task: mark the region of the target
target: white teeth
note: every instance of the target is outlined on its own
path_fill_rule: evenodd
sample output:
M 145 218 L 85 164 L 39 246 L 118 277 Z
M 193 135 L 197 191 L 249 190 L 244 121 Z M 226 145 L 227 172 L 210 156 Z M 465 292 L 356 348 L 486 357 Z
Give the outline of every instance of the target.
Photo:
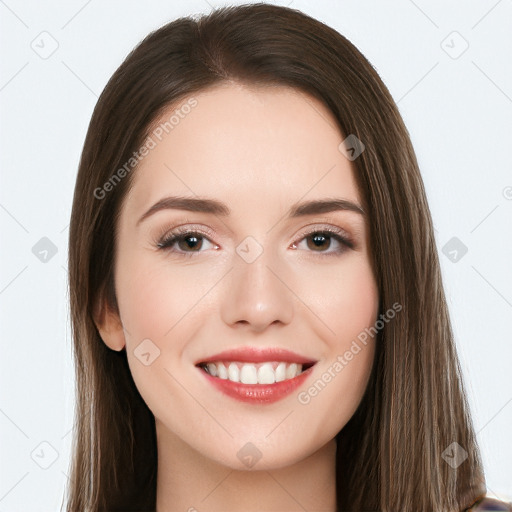
M 215 365 L 214 363 L 210 363 L 217 367 L 217 376 L 222 379 L 228 379 L 228 373 L 226 367 L 222 363 Z
M 240 371 L 240 382 L 246 384 L 258 384 L 258 374 L 255 365 L 251 364 L 243 365 Z
M 286 363 L 280 362 L 275 371 L 275 378 L 276 382 L 280 382 L 286 379 Z
M 221 362 L 215 363 L 210 362 L 204 366 L 205 370 L 212 376 L 222 379 L 227 379 L 233 382 L 239 382 L 245 384 L 270 384 L 294 378 L 302 373 L 302 364 L 279 362 L 268 362 L 255 364 L 251 363 L 230 362 L 226 363 Z
M 240 371 L 238 367 L 235 363 L 231 363 L 228 368 L 228 379 L 231 381 L 236 382 L 240 382 Z
M 295 363 L 291 363 L 286 369 L 286 379 L 289 379 L 294 377 L 297 373 L 297 366 Z
M 272 367 L 271 363 L 264 363 L 258 370 L 258 384 L 271 384 L 275 382 L 276 377 L 274 369 Z
M 208 371 L 212 376 L 217 376 L 217 368 L 215 364 L 211 363 L 210 363 L 207 365 Z

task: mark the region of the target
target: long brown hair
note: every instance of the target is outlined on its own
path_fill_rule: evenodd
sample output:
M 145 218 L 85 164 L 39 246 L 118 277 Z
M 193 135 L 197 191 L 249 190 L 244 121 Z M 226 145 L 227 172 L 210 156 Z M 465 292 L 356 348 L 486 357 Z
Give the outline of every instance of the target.
M 116 241 L 116 225 L 122 201 L 129 190 L 136 167 L 127 170 L 126 163 L 147 138 L 152 123 L 167 109 L 197 92 L 224 81 L 289 86 L 317 97 L 332 111 L 344 136 L 355 135 L 366 148 L 353 163 L 364 209 L 368 212 L 372 263 L 378 285 L 382 312 L 398 302 L 403 310 L 377 334 L 374 365 L 366 392 L 355 414 L 337 436 L 336 488 L 338 511 L 462 511 L 486 493 L 482 467 L 454 343 L 426 195 L 409 135 L 390 93 L 370 63 L 345 37 L 326 25 L 294 9 L 265 4 L 254 4 L 216 9 L 206 16 L 180 18 L 149 34 L 127 57 L 106 85 L 95 108 L 85 141 L 74 192 L 69 238 L 69 290 L 76 373 L 76 415 L 67 512 L 155 510 L 157 453 L 154 417 L 139 394 L 131 376 L 125 351 L 111 351 L 100 337 L 93 319 L 106 307 L 117 312 L 113 269 Z M 456 441 L 468 455 L 456 469 L 445 460 L 444 451 Z M 111 178 L 123 165 L 126 171 L 114 184 Z

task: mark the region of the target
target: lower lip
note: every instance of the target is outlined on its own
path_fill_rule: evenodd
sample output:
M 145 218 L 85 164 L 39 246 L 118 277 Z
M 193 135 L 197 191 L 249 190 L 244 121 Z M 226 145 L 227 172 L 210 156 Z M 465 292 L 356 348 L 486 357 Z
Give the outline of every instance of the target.
M 226 395 L 243 402 L 258 404 L 265 404 L 275 402 L 289 395 L 305 382 L 314 368 L 310 367 L 299 375 L 291 379 L 271 384 L 246 384 L 233 382 L 229 380 L 211 376 L 200 367 L 199 370 L 211 384 Z

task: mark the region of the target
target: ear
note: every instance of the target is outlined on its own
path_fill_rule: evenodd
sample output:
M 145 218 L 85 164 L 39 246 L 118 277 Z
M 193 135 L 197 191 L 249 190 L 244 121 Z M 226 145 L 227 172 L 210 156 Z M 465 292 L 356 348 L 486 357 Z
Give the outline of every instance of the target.
M 126 342 L 122 323 L 118 312 L 113 310 L 103 297 L 98 302 L 94 314 L 94 322 L 104 343 L 111 349 L 117 351 L 121 351 L 125 346 Z

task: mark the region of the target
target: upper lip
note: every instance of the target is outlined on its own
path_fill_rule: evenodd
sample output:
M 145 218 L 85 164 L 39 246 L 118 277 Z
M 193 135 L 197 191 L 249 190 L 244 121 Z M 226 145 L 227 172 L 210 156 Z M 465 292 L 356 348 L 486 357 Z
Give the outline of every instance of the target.
M 292 351 L 276 347 L 267 348 L 255 347 L 251 347 L 247 346 L 226 350 L 216 354 L 201 359 L 196 362 L 196 365 L 212 362 L 221 361 L 233 361 L 249 363 L 255 363 L 275 361 L 302 364 L 313 364 L 317 362 L 316 360 L 302 356 Z

